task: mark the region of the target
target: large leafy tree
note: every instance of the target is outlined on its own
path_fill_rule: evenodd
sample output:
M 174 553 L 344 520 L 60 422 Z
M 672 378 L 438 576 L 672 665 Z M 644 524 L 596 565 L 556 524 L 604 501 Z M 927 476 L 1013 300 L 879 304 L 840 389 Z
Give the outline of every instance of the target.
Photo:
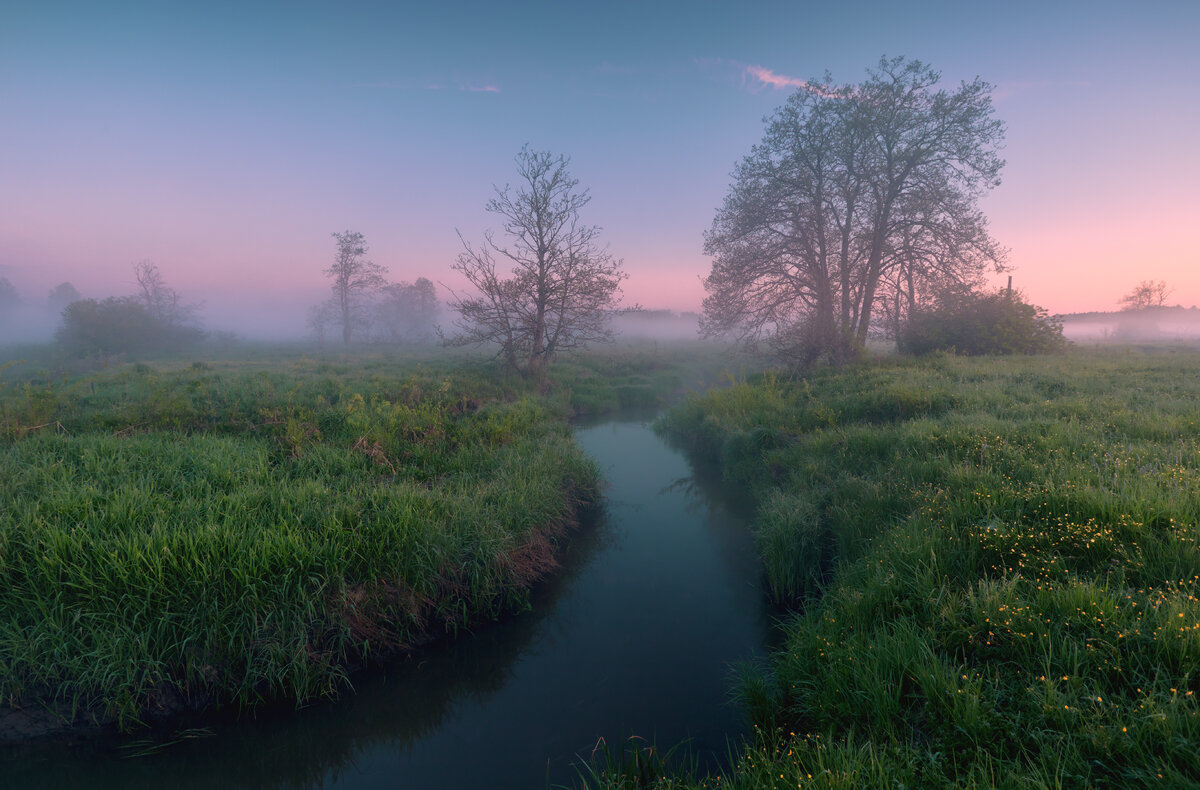
M 582 224 L 579 214 L 591 197 L 567 171 L 568 159 L 524 148 L 516 158 L 519 186 L 499 188 L 485 208 L 500 217 L 505 237 L 502 241 L 487 231 L 484 243 L 477 247 L 463 240 L 464 249 L 453 266 L 474 287 L 474 294 L 456 295 L 448 305 L 458 313 L 458 334 L 447 340 L 454 345 L 489 343 L 497 345 L 500 356 L 515 368 L 539 377 L 558 352 L 612 339 L 609 317 L 620 296 L 620 281 L 625 278 L 620 262 L 598 245 L 599 227 Z
M 897 321 L 929 294 L 953 285 L 973 286 L 987 267 L 1002 268 L 1003 253 L 990 236 L 977 199 L 999 182 L 1004 124 L 992 117 L 991 86 L 977 79 L 952 90 L 939 89 L 940 74 L 919 62 L 884 58 L 862 84 L 834 86 L 829 79 L 807 83 L 767 120 L 763 140 L 736 166 L 730 190 L 705 239 L 705 252 L 714 257 L 706 288 L 702 329 L 709 334 L 734 334 L 752 348 L 764 342 L 799 365 L 824 357 L 836 362 L 858 353 L 874 320 L 885 306 Z

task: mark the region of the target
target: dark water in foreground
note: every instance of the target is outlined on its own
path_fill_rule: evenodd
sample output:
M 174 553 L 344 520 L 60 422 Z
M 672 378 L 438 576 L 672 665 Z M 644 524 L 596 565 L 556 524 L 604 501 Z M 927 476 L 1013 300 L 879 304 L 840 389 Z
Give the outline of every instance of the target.
M 751 536 L 741 518 L 725 509 L 715 488 L 698 483 L 685 459 L 638 420 L 613 420 L 577 430 L 580 444 L 600 465 L 608 482 L 606 506 L 574 537 L 562 572 L 536 593 L 533 611 L 423 653 L 385 673 L 356 678 L 356 692 L 333 704 L 259 714 L 255 720 L 205 723 L 206 733 L 174 743 L 144 741 L 115 748 L 55 747 L 8 758 L 0 767 L 0 788 L 535 788 L 574 783 L 578 756 L 587 756 L 601 737 L 614 746 L 631 734 L 668 747 L 686 738 L 704 763 L 720 760 L 746 727 L 739 709 L 728 701 L 730 663 L 765 654 L 770 625 Z

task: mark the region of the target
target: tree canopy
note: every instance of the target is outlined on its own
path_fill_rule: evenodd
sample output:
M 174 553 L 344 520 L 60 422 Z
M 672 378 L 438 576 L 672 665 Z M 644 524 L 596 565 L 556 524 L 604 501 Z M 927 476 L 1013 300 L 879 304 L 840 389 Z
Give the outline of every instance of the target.
M 977 199 L 999 182 L 1004 124 L 992 117 L 991 86 L 977 79 L 952 90 L 938 89 L 940 75 L 920 62 L 884 58 L 860 85 L 834 85 L 829 78 L 808 83 L 767 119 L 763 140 L 736 166 L 731 187 L 705 238 L 705 252 L 715 258 L 706 283 L 702 329 L 708 335 L 732 334 L 753 348 L 763 342 L 798 365 L 824 358 L 835 362 L 854 355 L 865 343 L 872 321 L 885 305 L 897 320 L 940 288 L 977 284 L 986 268 L 1002 269 L 1005 252 L 991 239 Z

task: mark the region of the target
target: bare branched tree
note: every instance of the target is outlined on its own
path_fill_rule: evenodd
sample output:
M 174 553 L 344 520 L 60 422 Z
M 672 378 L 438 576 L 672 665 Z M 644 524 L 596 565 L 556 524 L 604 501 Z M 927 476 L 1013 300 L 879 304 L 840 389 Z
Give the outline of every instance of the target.
M 705 238 L 705 252 L 715 258 L 707 280 L 702 330 L 710 335 L 731 333 L 753 348 L 763 341 L 799 366 L 823 357 L 836 362 L 856 354 L 866 341 L 873 317 L 885 310 L 895 322 L 933 291 L 974 285 L 988 266 L 1001 271 L 1005 252 L 990 238 L 977 199 L 998 183 L 1003 124 L 991 117 L 990 85 L 977 79 L 951 92 L 936 89 L 940 75 L 918 62 L 885 58 L 861 85 L 832 85 L 828 77 L 796 92 L 768 121 L 764 138 L 735 169 L 731 189 Z
M 385 268 L 366 259 L 366 247 L 363 234 L 347 230 L 341 233 L 331 234 L 337 243 L 335 261 L 324 273 L 333 279 L 331 285 L 332 323 L 341 326 L 344 345 L 349 345 L 354 335 L 364 329 L 369 320 L 370 302 L 373 295 L 386 285 Z
M 452 268 L 462 274 L 475 289 L 476 295 L 455 295 L 448 305 L 460 315 L 456 323 L 459 333 L 445 341 L 452 345 L 492 343 L 511 366 L 539 378 L 557 353 L 612 339 L 609 317 L 620 296 L 620 283 L 626 276 L 621 263 L 598 245 L 599 227 L 581 224 L 579 212 L 590 200 L 587 190 L 577 191 L 578 182 L 567 173 L 568 159 L 545 152 L 534 152 L 525 147 L 515 159 L 521 184 L 515 189 L 506 184 L 488 203 L 485 209 L 500 216 L 507 239 L 502 243 L 488 230 L 483 245 L 475 248 L 460 235 L 464 248 Z
M 1119 300 L 1123 310 L 1136 310 L 1165 305 L 1167 297 L 1172 293 L 1173 289 L 1169 288 L 1165 281 L 1153 281 L 1147 280 L 1140 283 L 1129 293 Z
M 202 306 L 200 303 L 186 303 L 175 289 L 167 286 L 157 265 L 151 261 L 146 259 L 133 263 L 134 274 L 139 287 L 139 292 L 136 298 L 145 307 L 152 317 L 165 327 L 172 328 L 181 327 L 194 323 Z

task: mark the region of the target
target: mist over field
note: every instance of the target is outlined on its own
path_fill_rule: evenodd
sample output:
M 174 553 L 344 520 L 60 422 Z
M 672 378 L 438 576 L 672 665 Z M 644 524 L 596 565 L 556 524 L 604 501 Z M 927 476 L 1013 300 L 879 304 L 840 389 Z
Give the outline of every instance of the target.
M 309 310 L 329 297 L 327 291 L 314 290 L 301 292 L 291 289 L 245 292 L 210 288 L 182 295 L 199 305 L 196 317 L 197 324 L 208 333 L 232 333 L 239 340 L 251 342 L 310 342 L 316 339 L 308 320 Z M 21 301 L 0 307 L 0 346 L 8 344 L 51 343 L 62 321 L 61 311 L 46 303 L 47 281 L 43 276 L 27 286 L 25 280 L 12 279 Z M 689 340 L 698 338 L 699 316 L 696 312 L 643 308 L 616 311 L 611 321 L 616 339 Z M 81 294 L 83 298 L 101 299 L 132 295 L 137 286 L 124 285 L 107 293 Z M 435 324 L 447 330 L 454 317 L 442 303 Z M 438 295 L 443 300 L 451 294 L 444 288 L 438 288 Z M 436 338 L 425 338 L 427 344 Z
M 1178 307 L 1152 307 L 1139 310 L 1078 314 L 1063 317 L 1063 334 L 1069 340 L 1079 343 L 1118 343 L 1163 342 L 1190 343 L 1200 342 L 1200 310 L 1196 307 L 1185 308 Z

